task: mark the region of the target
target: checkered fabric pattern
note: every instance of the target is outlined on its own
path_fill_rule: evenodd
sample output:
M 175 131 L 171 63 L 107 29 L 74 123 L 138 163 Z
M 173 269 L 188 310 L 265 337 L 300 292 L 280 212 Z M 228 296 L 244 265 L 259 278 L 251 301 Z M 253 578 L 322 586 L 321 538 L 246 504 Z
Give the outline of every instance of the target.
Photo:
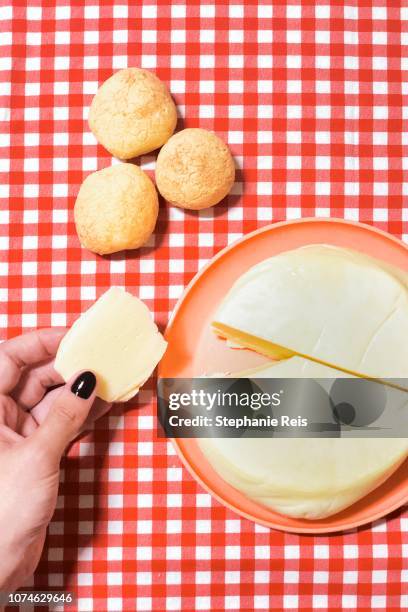
M 0 239 L 1 339 L 37 326 L 69 325 L 111 284 L 125 286 L 145 300 L 163 327 L 186 282 L 219 250 L 246 233 L 274 221 L 307 216 L 331 216 L 368 222 L 408 241 L 408 182 L 403 183 L 408 164 L 407 98 L 408 40 L 408 9 L 405 2 L 337 2 L 247 3 L 151 2 L 52 2 L 0 0 Z M 97 423 L 93 432 L 73 447 L 63 465 L 61 492 L 42 560 L 35 578 L 35 587 L 73 590 L 78 598 L 73 610 L 294 610 L 298 609 L 393 610 L 408 609 L 408 518 L 404 509 L 384 520 L 347 534 L 328 537 L 308 537 L 279 533 L 250 523 L 221 506 L 190 477 L 167 442 L 154 438 L 154 384 L 150 381 L 125 414 L 118 408 Z M 86 120 L 89 104 L 99 85 L 116 69 L 138 65 L 156 72 L 169 86 L 179 107 L 180 125 L 214 130 L 230 144 L 239 168 L 233 193 L 215 209 L 190 214 L 162 203 L 156 233 L 141 251 L 101 258 L 79 247 L 71 212 L 80 185 L 86 174 L 116 162 L 91 135 Z M 152 174 L 155 155 L 145 155 L 139 162 Z

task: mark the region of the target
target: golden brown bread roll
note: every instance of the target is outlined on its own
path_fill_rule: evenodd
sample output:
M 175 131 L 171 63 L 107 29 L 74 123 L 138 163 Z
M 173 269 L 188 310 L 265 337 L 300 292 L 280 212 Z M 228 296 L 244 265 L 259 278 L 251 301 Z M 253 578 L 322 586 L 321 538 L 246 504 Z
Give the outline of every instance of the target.
M 215 134 L 206 130 L 195 128 L 189 128 L 181 131 L 171 137 L 161 150 L 157 158 L 156 171 L 156 183 L 159 191 L 163 197 L 171 203 L 182 208 L 197 210 L 213 206 L 223 199 L 229 192 L 234 182 L 235 176 L 235 165 L 228 146 Z
M 175 105 L 165 84 L 155 75 L 149 71 L 137 68 L 128 68 L 119 71 L 105 81 L 96 93 L 91 104 L 89 115 L 89 125 L 97 140 L 113 155 L 121 159 L 128 159 L 154 150 L 163 145 L 173 133 L 177 122 L 177 113 Z
M 154 185 L 146 173 L 133 164 L 121 163 L 90 174 L 84 181 L 79 191 L 75 205 L 74 214 L 77 232 L 82 245 L 91 251 L 103 255 L 127 249 L 135 249 L 145 244 L 154 229 L 158 214 L 158 196 Z

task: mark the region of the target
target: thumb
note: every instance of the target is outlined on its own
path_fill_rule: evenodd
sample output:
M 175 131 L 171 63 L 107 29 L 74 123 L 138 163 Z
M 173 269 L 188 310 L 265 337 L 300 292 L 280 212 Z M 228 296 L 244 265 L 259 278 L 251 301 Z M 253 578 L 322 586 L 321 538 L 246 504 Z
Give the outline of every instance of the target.
M 95 398 L 95 391 L 97 380 L 94 374 L 90 371 L 84 371 L 71 379 L 56 396 L 44 421 L 32 436 L 32 443 L 40 445 L 43 451 L 46 449 L 60 459 L 66 447 L 80 431 L 88 415 Z

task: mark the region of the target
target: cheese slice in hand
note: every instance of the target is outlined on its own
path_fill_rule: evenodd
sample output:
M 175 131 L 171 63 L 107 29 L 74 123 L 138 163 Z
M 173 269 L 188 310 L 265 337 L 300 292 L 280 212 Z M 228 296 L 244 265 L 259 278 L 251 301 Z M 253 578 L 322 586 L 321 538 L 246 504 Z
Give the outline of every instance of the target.
M 62 340 L 55 361 L 55 368 L 66 381 L 81 370 L 92 370 L 97 378 L 97 396 L 109 402 L 124 401 L 134 396 L 149 377 L 165 352 L 167 344 L 158 330 L 146 305 L 135 296 L 118 287 L 112 287 L 97 300 L 73 325 Z
M 215 471 L 228 483 L 250 498 L 282 514 L 293 517 L 309 519 L 321 519 L 334 514 L 353 504 L 384 482 L 402 463 L 408 455 L 408 440 L 397 438 L 207 438 L 198 440 L 201 450 Z M 231 377 L 272 378 L 332 378 L 348 377 L 342 372 L 337 372 L 331 368 L 298 357 L 294 357 L 278 363 L 231 375 Z M 403 403 L 408 410 L 407 396 L 401 395 Z
M 276 358 L 284 358 L 291 352 L 315 358 L 328 364 L 370 377 L 387 378 L 408 378 L 408 274 L 363 254 L 325 245 L 312 245 L 277 255 L 254 266 L 239 278 L 230 290 L 216 312 L 214 321 L 265 339 L 277 345 L 281 352 L 277 351 Z

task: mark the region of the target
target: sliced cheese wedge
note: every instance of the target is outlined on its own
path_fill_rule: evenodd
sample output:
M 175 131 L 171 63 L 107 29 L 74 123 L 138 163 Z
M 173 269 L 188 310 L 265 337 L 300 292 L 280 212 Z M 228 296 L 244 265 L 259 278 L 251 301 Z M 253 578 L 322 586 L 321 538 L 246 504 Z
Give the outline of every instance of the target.
M 218 322 L 213 322 L 212 327 L 216 334 L 228 341 L 230 348 L 247 348 L 267 357 L 275 361 L 281 361 L 293 357 L 302 357 L 310 362 L 318 364 L 332 370 L 332 376 L 336 377 L 336 371 L 353 377 L 357 377 L 380 381 L 383 385 L 403 391 L 408 392 L 408 387 L 403 385 L 408 383 L 399 384 L 398 382 L 392 380 L 369 376 L 345 368 L 341 368 L 323 361 L 314 356 L 298 354 L 294 351 L 290 351 L 263 338 L 260 338 Z
M 228 483 L 252 499 L 284 515 L 314 520 L 324 518 L 336 513 L 356 502 L 384 482 L 402 463 L 408 455 L 408 439 L 328 438 L 212 438 L 199 440 L 200 448 L 216 472 Z M 231 377 L 274 378 L 319 378 L 348 377 L 345 373 L 336 371 L 321 364 L 295 357 L 275 364 L 231 375 Z M 408 406 L 406 395 L 401 397 L 406 410 Z
M 408 378 L 408 274 L 365 255 L 325 245 L 314 245 L 283 253 L 257 264 L 239 278 L 225 297 L 214 317 L 215 321 L 274 343 L 279 349 L 274 357 L 282 359 L 293 353 L 316 359 L 343 369 L 370 377 L 387 378 Z
M 97 392 L 98 397 L 110 402 L 122 401 L 123 396 L 130 400 L 149 377 L 165 352 L 167 344 L 156 326 L 146 305 L 138 298 L 118 287 L 112 287 L 97 300 L 73 325 L 61 342 L 55 361 L 55 369 L 67 380 L 77 372 L 83 370 L 91 370 L 97 375 Z

